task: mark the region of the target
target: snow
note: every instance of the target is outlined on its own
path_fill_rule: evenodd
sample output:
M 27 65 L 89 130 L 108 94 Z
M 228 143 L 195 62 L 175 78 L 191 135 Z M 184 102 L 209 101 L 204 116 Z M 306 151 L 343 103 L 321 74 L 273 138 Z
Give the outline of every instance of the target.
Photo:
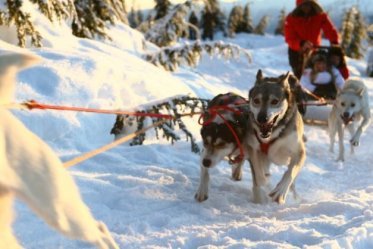
M 212 170 L 209 200 L 199 204 L 193 199 L 199 183 L 199 156 L 191 152 L 189 142 L 184 139 L 172 145 L 164 140 L 157 140 L 152 132 L 148 133 L 145 145 L 135 146 L 121 145 L 69 169 L 77 183 L 85 201 L 91 209 L 95 217 L 105 222 L 121 248 L 345 248 L 364 249 L 373 248 L 373 177 L 371 148 L 373 133 L 372 125 L 364 134 L 354 156 L 347 154 L 345 164 L 335 163 L 336 156 L 328 152 L 329 140 L 325 127 L 305 125 L 307 156 L 306 162 L 297 180 L 297 190 L 302 199 L 295 200 L 290 193 L 285 205 L 270 204 L 262 205 L 252 203 L 251 176 L 249 165 L 245 163 L 243 181 L 235 182 L 230 179 L 230 166 L 225 161 Z M 44 58 L 42 63 L 19 74 L 15 99 L 19 103 L 33 98 L 42 103 L 98 108 L 131 110 L 138 106 L 177 95 L 189 94 L 204 98 L 211 98 L 217 94 L 232 91 L 246 97 L 259 67 L 267 76 L 276 76 L 290 70 L 287 59 L 287 49 L 282 36 L 271 36 L 239 35 L 235 38 L 223 41 L 235 43 L 247 49 L 252 55 L 253 63 L 248 64 L 247 60 L 225 61 L 205 55 L 197 68 L 182 68 L 174 73 L 167 72 L 144 61 L 141 57 L 147 48 L 156 49 L 148 44 L 144 49 L 142 35 L 124 25 L 111 30 L 112 36 L 118 38 L 111 42 L 96 41 L 71 37 L 63 25 L 56 29 L 40 19 L 43 34 L 47 34 L 44 48 L 26 49 Z M 49 111 L 14 111 L 25 125 L 49 144 L 58 154 L 64 162 L 110 142 L 114 139 L 109 133 L 116 118 L 112 115 Z M 91 247 L 85 243 L 65 238 L 51 229 L 22 203 L 18 201 L 15 205 L 17 216 L 14 226 L 15 234 L 26 249 L 52 248 L 77 249 Z M 348 59 L 348 65 L 353 76 L 362 77 L 369 88 L 371 107 L 373 102 L 373 79 L 365 76 L 366 61 Z M 201 146 L 197 117 L 184 119 Z M 273 186 L 281 177 L 285 168 L 275 166 L 271 168 Z M 22 50 L 0 40 L 1 52 Z

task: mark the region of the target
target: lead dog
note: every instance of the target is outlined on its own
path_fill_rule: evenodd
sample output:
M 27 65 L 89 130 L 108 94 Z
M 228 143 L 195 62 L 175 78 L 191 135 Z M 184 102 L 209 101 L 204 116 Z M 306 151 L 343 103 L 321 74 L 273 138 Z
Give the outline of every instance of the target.
M 119 248 L 114 241 L 104 223 L 94 220 L 87 206 L 83 203 L 78 190 L 72 178 L 64 168 L 60 160 L 50 147 L 28 129 L 3 106 L 10 103 L 15 85 L 15 80 L 17 71 L 37 63 L 40 59 L 31 55 L 12 53 L 0 56 L 0 176 L 0 248 L 21 248 L 11 230 L 12 218 L 12 208 L 14 197 L 18 198 L 25 202 L 32 210 L 48 224 L 66 236 L 88 242 L 102 249 L 115 249 Z
M 231 92 L 226 94 L 220 94 L 213 98 L 209 103 L 206 111 L 201 117 L 203 122 L 201 130 L 201 134 L 203 142 L 203 150 L 200 159 L 200 181 L 198 190 L 195 195 L 195 199 L 200 202 L 204 201 L 208 198 L 209 178 L 209 169 L 214 167 L 227 156 L 232 166 L 232 178 L 237 181 L 242 179 L 242 166 L 247 156 L 246 142 L 245 141 L 248 128 L 248 102 L 243 98 Z
M 329 117 L 328 122 L 330 141 L 330 151 L 333 152 L 334 148 L 335 136 L 338 132 L 339 148 L 339 153 L 337 161 L 344 161 L 344 146 L 343 142 L 344 134 L 344 128 L 348 129 L 351 135 L 350 145 L 351 143 L 351 153 L 354 153 L 354 147 L 359 145 L 361 135 L 369 125 L 371 117 L 369 102 L 369 98 L 367 88 L 362 81 L 354 79 L 349 79 L 343 88 L 338 94 Z
M 259 203 L 263 203 L 268 202 L 268 197 L 265 189 L 268 185 L 270 173 L 269 168 L 271 163 L 288 166 L 287 170 L 278 184 L 269 194 L 272 199 L 280 204 L 285 202 L 289 189 L 292 189 L 295 196 L 294 182 L 303 164 L 306 156 L 303 138 L 303 123 L 302 118 L 297 109 L 296 98 L 295 94 L 291 88 L 289 82 L 290 73 L 276 78 L 263 77 L 262 71 L 259 70 L 256 77 L 256 81 L 254 86 L 249 92 L 250 114 L 249 121 L 252 127 L 248 134 L 249 159 L 253 178 L 253 188 L 254 202 Z

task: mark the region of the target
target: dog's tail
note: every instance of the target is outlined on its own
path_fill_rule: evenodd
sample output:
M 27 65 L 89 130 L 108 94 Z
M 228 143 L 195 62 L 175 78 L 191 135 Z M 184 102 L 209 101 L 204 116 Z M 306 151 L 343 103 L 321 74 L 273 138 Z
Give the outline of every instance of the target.
M 13 53 L 8 53 L 0 54 L 0 104 L 8 104 L 11 100 L 13 96 L 17 72 L 26 68 L 34 65 L 40 62 L 41 58 L 37 56 L 32 54 L 21 53 L 17 53 L 11 52 Z

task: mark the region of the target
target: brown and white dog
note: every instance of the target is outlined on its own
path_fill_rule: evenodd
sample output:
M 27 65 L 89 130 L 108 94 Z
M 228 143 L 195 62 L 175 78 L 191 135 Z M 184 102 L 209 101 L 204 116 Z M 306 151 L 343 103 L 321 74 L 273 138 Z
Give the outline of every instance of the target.
M 301 115 L 298 111 L 295 94 L 293 90 L 290 86 L 289 79 L 290 74 L 282 75 L 276 78 L 264 77 L 260 69 L 256 77 L 256 81 L 254 86 L 249 92 L 250 114 L 249 118 L 250 128 L 247 141 L 249 149 L 249 158 L 253 179 L 253 188 L 254 202 L 259 203 L 265 203 L 269 201 L 268 195 L 265 190 L 268 187 L 270 174 L 269 169 L 271 163 L 288 166 L 287 170 L 278 184 L 269 194 L 273 201 L 280 203 L 284 203 L 289 190 L 292 189 L 295 196 L 295 187 L 294 183 L 297 176 L 304 163 L 306 156 L 305 147 L 303 139 L 303 123 Z
M 49 225 L 62 234 L 71 238 L 82 240 L 90 243 L 101 249 L 115 249 L 119 248 L 106 228 L 105 224 L 94 219 L 88 207 L 83 203 L 77 187 L 69 173 L 65 170 L 61 161 L 48 145 L 24 126 L 12 113 L 5 109 L 4 105 L 9 104 L 12 98 L 15 85 L 16 73 L 20 70 L 33 65 L 41 60 L 33 55 L 17 53 L 0 54 L 0 106 L 0 133 L 0 248 L 21 248 L 13 234 L 11 227 L 14 197 L 23 201 L 40 217 Z
M 213 98 L 209 103 L 206 112 L 201 116 L 202 122 L 201 134 L 203 142 L 203 150 L 200 159 L 200 169 L 201 169 L 199 186 L 194 198 L 200 202 L 204 201 L 208 198 L 209 178 L 209 169 L 214 167 L 227 156 L 232 166 L 232 178 L 237 181 L 242 179 L 242 166 L 247 156 L 246 141 L 248 126 L 248 102 L 242 97 L 233 93 L 227 93 L 225 94 L 220 94 Z

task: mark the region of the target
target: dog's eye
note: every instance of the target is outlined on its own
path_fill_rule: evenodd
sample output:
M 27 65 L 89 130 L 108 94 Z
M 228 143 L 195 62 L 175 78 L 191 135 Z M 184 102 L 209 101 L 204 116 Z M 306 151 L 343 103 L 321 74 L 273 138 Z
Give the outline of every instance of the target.
M 355 107 L 355 103 L 351 103 L 351 107 Z
M 253 102 L 255 105 L 259 105 L 260 103 L 260 99 L 259 98 L 255 98 L 253 101 Z
M 345 103 L 343 102 L 341 102 L 341 106 L 344 107 L 345 105 Z
M 279 101 L 278 99 L 274 99 L 271 101 L 271 105 L 276 105 L 280 102 Z

